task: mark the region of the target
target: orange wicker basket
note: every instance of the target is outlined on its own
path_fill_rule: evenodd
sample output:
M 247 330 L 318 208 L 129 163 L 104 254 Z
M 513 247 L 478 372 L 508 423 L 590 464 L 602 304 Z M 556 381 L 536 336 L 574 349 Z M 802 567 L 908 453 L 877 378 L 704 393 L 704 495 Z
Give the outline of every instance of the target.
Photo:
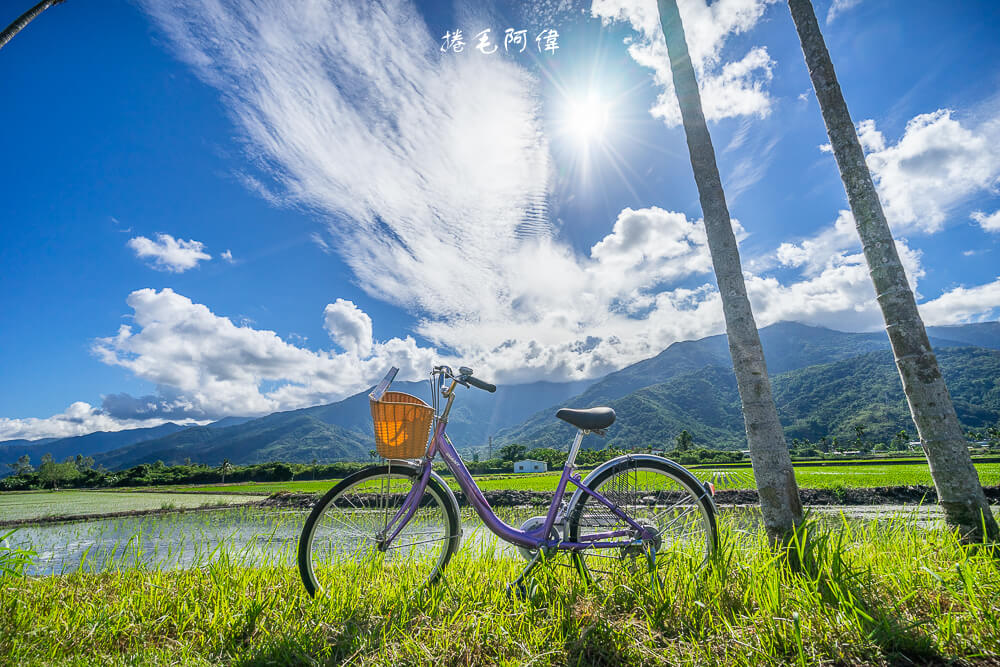
M 402 392 L 386 391 L 379 400 L 370 399 L 371 413 L 373 418 L 377 452 L 384 458 L 395 459 L 410 459 L 423 457 L 427 449 L 433 416 L 433 409 L 418 398 Z

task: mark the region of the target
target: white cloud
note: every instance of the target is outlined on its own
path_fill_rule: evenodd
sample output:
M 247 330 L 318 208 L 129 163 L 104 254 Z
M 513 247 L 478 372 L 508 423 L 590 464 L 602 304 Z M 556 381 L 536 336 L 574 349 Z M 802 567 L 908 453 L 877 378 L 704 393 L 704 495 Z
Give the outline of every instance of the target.
M 324 312 L 324 327 L 330 335 L 331 339 L 347 352 L 362 358 L 367 357 L 371 353 L 373 341 L 372 336 L 373 330 L 371 318 L 351 301 L 338 298 L 335 303 L 327 305 Z
M 867 153 L 867 159 L 889 223 L 896 237 L 908 233 L 935 233 L 941 231 L 950 211 L 973 194 L 992 187 L 1000 175 L 1000 157 L 992 150 L 993 138 L 1000 139 L 1000 117 L 988 120 L 971 130 L 954 121 L 951 110 L 939 110 L 931 114 L 918 115 L 908 122 L 903 135 L 896 144 L 889 145 L 872 120 L 864 120 L 856 126 L 860 142 Z M 828 268 L 839 265 L 861 247 L 851 212 L 842 209 L 833 225 L 802 241 L 781 243 L 775 254 L 776 263 L 786 267 L 801 268 L 806 276 L 815 276 Z M 1000 230 L 1000 211 L 988 217 L 980 211 L 970 216 L 988 231 L 994 222 Z M 906 268 L 920 272 L 919 262 L 912 262 Z M 903 251 L 906 241 L 900 241 L 904 264 L 909 261 Z M 825 152 L 833 152 L 828 144 L 820 147 Z
M 998 210 L 988 215 L 981 211 L 974 211 L 970 217 L 979 224 L 984 231 L 993 232 L 1000 232 L 1000 210 Z
M 849 210 L 841 210 L 832 227 L 825 228 L 811 238 L 806 239 L 798 244 L 787 242 L 781 243 L 776 252 L 776 257 L 781 266 L 802 268 L 806 276 L 813 276 L 832 266 L 843 263 L 846 250 L 860 247 L 860 242 L 856 230 L 853 216 Z
M 403 306 L 420 318 L 416 332 L 467 360 L 484 359 L 503 377 L 520 376 L 525 355 L 531 358 L 525 370 L 554 379 L 589 377 L 657 352 L 671 333 L 707 331 L 704 321 L 689 323 L 685 316 L 665 327 L 649 314 L 655 309 L 692 309 L 687 295 L 678 291 L 679 307 L 651 295 L 666 283 L 709 271 L 701 226 L 660 208 L 623 212 L 614 232 L 586 258 L 555 239 L 546 211 L 550 163 L 533 91 L 538 81 L 513 61 L 439 54 L 437 42 L 408 3 L 357 6 L 316 1 L 291 6 L 273 1 L 240 5 L 191 1 L 169 4 L 147 3 L 146 7 L 175 44 L 178 52 L 204 79 L 221 90 L 235 118 L 286 201 L 318 209 L 337 221 L 317 243 L 341 254 L 371 296 Z M 337 338 L 343 349 L 362 354 L 367 336 Z M 626 344 L 607 342 L 628 331 L 653 338 Z M 371 36 L 393 35 L 379 42 L 378 57 L 371 50 Z M 633 234 L 645 234 L 648 241 L 640 250 Z M 587 336 L 605 341 L 592 346 Z
M 826 16 L 826 22 L 828 25 L 833 22 L 836 16 L 860 4 L 861 0 L 833 0 Z
M 883 134 L 876 129 L 874 120 L 868 119 L 858 123 L 856 128 L 859 140 L 863 150 L 867 152 L 875 152 L 885 150 L 885 139 Z M 829 151 L 832 152 L 832 146 Z
M 1000 276 L 994 282 L 972 287 L 957 287 L 928 302 L 921 304 L 919 308 L 922 318 L 927 325 L 942 325 L 984 321 L 996 319 L 1000 305 Z
M 993 187 L 1000 173 L 1000 158 L 992 149 L 1000 135 L 1000 118 L 990 118 L 971 129 L 954 119 L 949 109 L 913 117 L 897 144 L 889 145 L 870 119 L 858 124 L 859 141 L 868 153 L 867 159 L 911 285 L 919 301 L 918 282 L 924 275 L 920 253 L 911 249 L 901 233 L 933 234 L 942 230 L 950 212 L 973 194 Z M 750 288 L 759 322 L 764 324 L 782 319 L 796 319 L 843 329 L 873 328 L 881 321 L 851 213 L 842 209 L 833 225 L 802 241 L 781 243 L 772 257 L 775 264 L 802 272 L 798 281 L 791 279 L 783 284 L 772 278 L 752 278 Z M 1000 285 L 996 282 L 972 287 L 959 287 L 919 306 L 928 324 L 951 324 L 991 318 L 1000 304 Z M 1000 227 L 1000 212 L 991 216 L 976 211 L 970 216 L 987 230 L 995 218 Z M 756 270 L 772 268 L 768 257 L 753 263 Z
M 273 332 L 238 325 L 170 289 L 134 291 L 126 300 L 134 312 L 134 326 L 123 325 L 115 336 L 97 339 L 93 348 L 101 362 L 129 369 L 135 376 L 170 390 L 161 392 L 163 405 L 147 406 L 136 412 L 142 414 L 171 410 L 202 418 L 229 415 L 256 415 L 339 400 L 373 383 L 390 364 L 401 368 L 400 379 L 422 379 L 436 357 L 433 351 L 419 347 L 410 336 L 372 344 L 368 331 L 369 349 L 358 356 L 362 335 L 355 331 L 355 349 L 341 354 L 322 351 L 316 352 L 289 344 Z M 355 320 L 367 319 L 367 315 L 355 308 Z M 330 307 L 343 309 L 348 302 L 339 302 Z
M 127 246 L 135 252 L 137 257 L 152 260 L 152 267 L 156 269 L 176 273 L 180 273 L 196 267 L 199 262 L 210 260 L 211 256 L 203 251 L 204 246 L 200 241 L 176 239 L 167 234 L 159 233 L 155 241 L 143 236 L 134 237 L 127 242 Z
M 647 285 L 711 271 L 711 261 L 707 251 L 707 241 L 704 226 L 700 221 L 690 221 L 681 213 L 669 212 L 656 207 L 636 211 L 626 207 L 615 222 L 611 233 L 592 247 L 589 255 L 598 263 L 591 269 L 599 275 L 599 280 L 611 279 L 620 290 L 622 277 L 633 271 L 634 279 Z
M 82 435 L 98 431 L 117 431 L 126 429 L 157 426 L 168 421 L 164 419 L 120 419 L 112 417 L 104 411 L 84 402 L 74 402 L 62 413 L 46 418 L 0 418 L 0 445 L 4 440 L 19 439 L 35 439 L 51 437 L 61 438 Z
M 721 54 L 730 37 L 747 32 L 757 24 L 767 7 L 777 0 L 717 0 L 709 5 L 703 0 L 680 0 L 678 4 L 692 61 L 698 78 L 704 112 L 708 120 L 745 116 L 765 117 L 770 112 L 771 98 L 767 90 L 774 64 L 765 47 L 753 47 L 738 60 L 723 61 Z M 591 10 L 592 15 L 606 21 L 628 21 L 638 33 L 638 38 L 630 41 L 628 52 L 637 63 L 653 70 L 655 83 L 663 89 L 651 111 L 654 117 L 662 118 L 669 126 L 679 125 L 681 121 L 656 3 L 639 0 L 594 0 Z
M 234 263 L 234 259 L 231 250 L 227 249 L 222 254 L 221 252 L 220 257 L 228 263 Z
M 932 233 L 942 229 L 950 211 L 973 194 L 993 187 L 1000 176 L 1000 153 L 994 149 L 1000 139 L 1000 115 L 971 128 L 954 119 L 952 110 L 940 109 L 932 113 L 917 115 L 907 123 L 903 136 L 895 145 L 885 146 L 884 138 L 870 119 L 859 124 L 859 135 L 866 150 L 868 163 L 872 171 L 888 221 L 896 231 L 917 231 Z

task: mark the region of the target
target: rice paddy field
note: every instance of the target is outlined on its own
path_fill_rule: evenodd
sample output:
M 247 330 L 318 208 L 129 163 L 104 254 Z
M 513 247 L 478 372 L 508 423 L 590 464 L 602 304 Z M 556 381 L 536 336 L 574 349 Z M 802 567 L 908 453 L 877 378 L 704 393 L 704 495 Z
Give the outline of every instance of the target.
M 795 473 L 800 488 L 822 488 L 933 485 L 927 463 L 910 464 L 882 465 L 860 464 L 853 466 L 796 466 Z M 218 493 L 271 493 L 282 491 L 305 493 L 323 493 L 338 480 L 301 480 L 287 482 L 245 483 L 230 485 L 189 486 L 169 487 L 173 492 L 210 491 Z M 475 477 L 482 490 L 504 490 L 554 491 L 559 478 L 559 472 L 554 471 L 549 473 L 489 475 Z M 690 469 L 702 480 L 723 479 L 724 488 L 747 489 L 755 487 L 749 468 L 717 468 L 703 466 Z M 1000 485 L 1000 463 L 978 463 L 977 467 L 982 485 Z M 455 491 L 459 489 L 454 479 L 447 476 L 443 477 Z M 580 471 L 584 477 L 587 471 Z
M 72 490 L 38 491 L 0 493 L 0 522 L 17 521 L 55 517 L 138 511 L 184 509 L 233 505 L 259 501 L 258 497 L 226 494 L 134 493 L 106 491 Z

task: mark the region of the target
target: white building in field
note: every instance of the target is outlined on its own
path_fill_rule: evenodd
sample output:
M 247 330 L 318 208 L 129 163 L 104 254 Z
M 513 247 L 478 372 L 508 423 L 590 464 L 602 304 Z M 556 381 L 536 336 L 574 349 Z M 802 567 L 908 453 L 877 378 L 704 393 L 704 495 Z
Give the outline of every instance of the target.
M 514 473 L 522 473 L 547 472 L 547 463 L 535 460 L 522 460 L 514 463 Z

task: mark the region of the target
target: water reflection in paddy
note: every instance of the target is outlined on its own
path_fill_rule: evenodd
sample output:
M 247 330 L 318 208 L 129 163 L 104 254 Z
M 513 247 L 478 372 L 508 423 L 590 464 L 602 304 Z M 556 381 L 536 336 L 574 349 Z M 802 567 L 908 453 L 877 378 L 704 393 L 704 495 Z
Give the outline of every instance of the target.
M 177 512 L 160 515 L 104 519 L 21 527 L 8 539 L 11 547 L 33 550 L 37 553 L 27 573 L 34 575 L 60 574 L 78 570 L 97 571 L 122 567 L 143 567 L 155 569 L 198 567 L 217 559 L 222 552 L 247 564 L 294 564 L 299 535 L 308 513 L 304 510 L 246 507 L 194 512 Z M 829 522 L 841 521 L 841 515 L 850 519 L 902 519 L 924 527 L 942 526 L 940 509 L 936 506 L 855 506 L 851 507 L 813 507 L 813 515 Z M 462 547 L 466 549 L 499 549 L 512 556 L 516 553 L 512 546 L 497 541 L 470 509 L 462 511 Z M 760 513 L 752 508 L 721 508 L 720 519 L 739 533 L 756 529 Z M 517 527 L 529 517 L 543 513 L 544 507 L 499 509 L 502 519 Z

